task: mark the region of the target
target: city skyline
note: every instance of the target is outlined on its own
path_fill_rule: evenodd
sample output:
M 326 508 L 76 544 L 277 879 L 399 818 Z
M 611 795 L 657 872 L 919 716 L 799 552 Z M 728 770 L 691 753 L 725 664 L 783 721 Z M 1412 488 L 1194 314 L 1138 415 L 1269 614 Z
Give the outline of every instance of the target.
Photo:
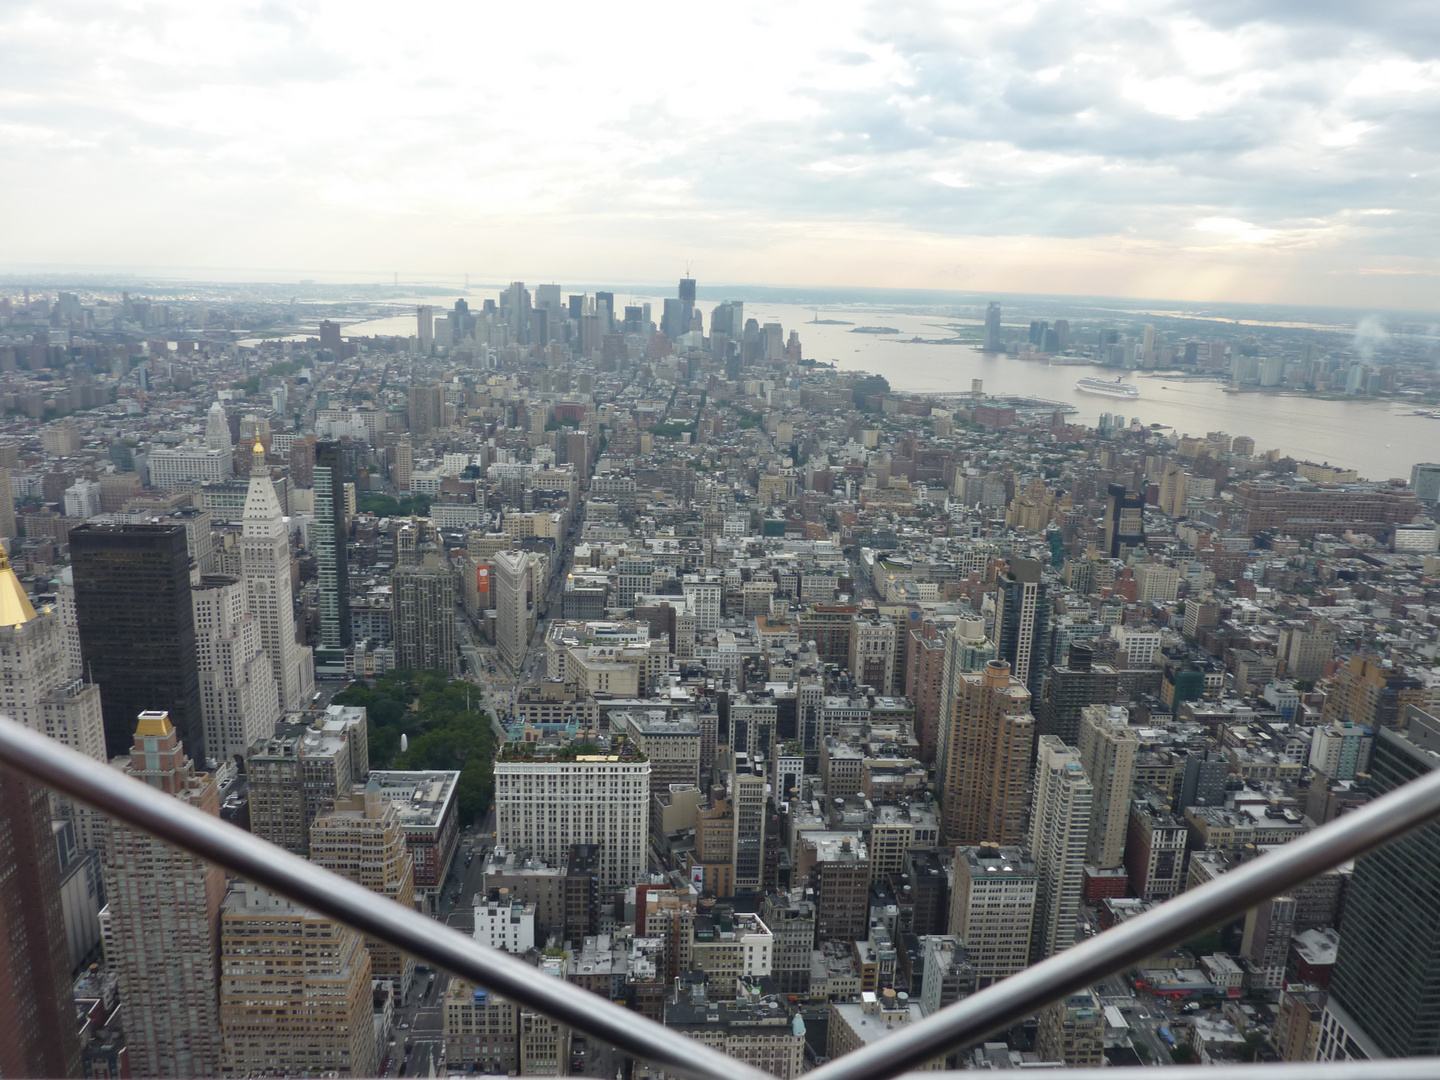
M 1427 51 L 1438 34 L 1434 15 L 1414 4 L 1382 10 L 1234 4 L 1081 10 L 1055 3 L 985 13 L 936 4 L 741 6 L 722 19 L 645 7 L 612 24 L 573 14 L 532 35 L 527 14 L 431 3 L 402 25 L 328 2 L 293 10 L 160 3 L 139 12 L 105 6 L 81 16 L 11 4 L 0 23 L 17 60 L 2 86 L 14 122 L 0 138 L 12 168 L 6 226 L 9 266 L 368 268 L 434 266 L 458 275 L 649 279 L 659 265 L 717 280 L 1141 297 L 1431 307 L 1434 161 L 1422 128 L 1440 85 Z M 437 25 L 449 40 L 485 48 L 485 64 L 433 65 Z
M 0 293 L 0 661 L 0 710 L 98 758 L 111 736 L 112 765 L 310 862 L 571 983 L 787 1080 L 820 1063 L 806 1028 L 824 1010 L 832 1059 L 1318 829 L 1404 778 L 1394 747 L 1440 748 L 1440 464 L 1429 463 L 1440 385 L 1429 336 L 1403 318 L 1369 341 L 1282 317 L 1228 324 L 1094 305 L 1009 306 L 1003 297 L 924 320 L 706 296 L 690 276 L 655 297 L 520 281 L 441 304 L 338 297 L 308 307 L 276 287 L 156 296 L 137 290 Z M 84 1071 L 137 1077 L 266 1071 L 401 1076 L 475 1066 L 527 1075 L 616 1076 L 616 1050 L 412 959 L 63 799 L 0 808 L 0 841 L 30 859 L 48 811 L 57 864 L 33 875 L 64 926 L 0 948 L 26 988 L 0 1001 L 0 1014 L 74 1002 Z M 1250 1060 L 1316 1060 L 1433 1046 L 1437 1028 L 1422 1008 L 1433 965 L 1413 965 L 1393 997 L 1372 983 L 1410 942 L 1380 912 L 1418 881 L 1402 846 L 1276 896 L 1116 987 L 1106 980 L 948 1065 Z M 1371 458 L 1329 418 L 1342 415 L 1368 438 L 1383 423 L 1395 454 Z M 1278 420 L 1287 409 L 1324 433 L 1314 453 Z M 41 1045 L 7 1074 L 53 1075 Z M 1161 423 L 1169 386 L 1185 404 L 1181 428 Z M 903 385 L 944 366 L 948 390 Z M 1271 1037 L 1235 1017 L 1242 1002 Z

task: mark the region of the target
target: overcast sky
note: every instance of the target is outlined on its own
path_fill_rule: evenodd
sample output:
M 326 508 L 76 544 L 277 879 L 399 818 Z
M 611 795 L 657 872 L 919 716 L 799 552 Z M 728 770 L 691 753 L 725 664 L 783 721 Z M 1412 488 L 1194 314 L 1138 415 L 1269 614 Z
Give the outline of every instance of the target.
M 0 264 L 251 268 L 281 280 L 288 274 L 432 276 L 468 272 L 478 280 L 670 282 L 691 262 L 701 282 L 891 286 L 1439 308 L 1440 4 L 1402 1 L 1212 0 L 1197 4 L 1040 2 L 588 3 L 306 2 L 7 0 L 0 8 Z

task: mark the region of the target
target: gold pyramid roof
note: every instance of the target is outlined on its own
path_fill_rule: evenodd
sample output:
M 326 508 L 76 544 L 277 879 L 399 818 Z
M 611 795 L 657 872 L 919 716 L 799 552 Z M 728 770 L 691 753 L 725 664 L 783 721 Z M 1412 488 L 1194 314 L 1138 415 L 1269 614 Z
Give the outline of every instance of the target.
M 35 618 L 36 612 L 10 564 L 3 545 L 0 545 L 0 626 L 13 626 L 20 625 Z
M 168 712 L 164 711 L 140 713 L 137 721 L 136 736 L 147 736 L 162 737 L 168 734 L 174 729 L 168 718 Z

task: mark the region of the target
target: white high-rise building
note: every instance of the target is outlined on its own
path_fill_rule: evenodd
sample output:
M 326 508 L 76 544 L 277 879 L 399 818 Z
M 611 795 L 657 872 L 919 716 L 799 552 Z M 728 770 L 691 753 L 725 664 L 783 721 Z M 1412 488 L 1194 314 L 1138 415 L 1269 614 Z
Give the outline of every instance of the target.
M 150 451 L 148 458 L 151 485 L 158 490 L 171 490 L 191 482 L 218 482 L 230 478 L 234 472 L 232 451 L 191 445 L 171 448 L 157 448 Z
M 0 547 L 0 715 L 8 716 L 98 761 L 106 761 L 105 742 L 99 690 L 95 684 L 84 682 L 72 668 L 64 628 L 59 613 L 47 608 L 37 612 L 28 599 L 5 554 Z M 103 847 L 103 816 L 57 795 L 55 804 L 62 816 L 74 818 L 80 847 L 94 849 Z
M 209 449 L 229 451 L 233 451 L 233 444 L 226 414 L 219 400 L 213 403 L 208 411 L 205 436 L 205 446 Z
M 426 305 L 421 305 L 416 308 L 417 318 L 417 337 L 419 350 L 424 356 L 429 354 L 434 342 L 434 332 L 435 320 L 433 307 Z
M 65 632 L 58 613 L 46 607 L 37 612 L 11 568 L 4 549 L 0 549 L 0 716 L 7 716 L 103 763 L 105 759 L 105 731 L 99 713 L 99 690 L 93 685 L 71 675 L 71 660 L 65 647 Z
M 1031 850 L 1038 877 L 1031 959 L 1033 963 L 1072 946 L 1083 889 L 1083 876 L 1094 791 L 1081 763 L 1079 751 L 1065 745 L 1058 736 L 1044 735 L 1039 738 L 1031 828 Z
M 257 440 L 243 519 L 241 542 L 241 576 L 246 589 L 247 606 L 259 625 L 261 645 L 273 668 L 283 710 L 299 710 L 313 691 L 314 676 L 312 650 L 296 642 L 291 584 L 291 566 L 288 530 L 264 458 L 263 449 Z
M 696 616 L 696 630 L 703 633 L 718 629 L 721 612 L 724 585 L 718 580 L 707 580 L 698 575 L 686 575 L 682 581 L 682 590 Z
M 80 479 L 64 491 L 65 516 L 70 518 L 89 519 L 101 513 L 101 486 L 97 481 Z
M 499 551 L 492 556 L 493 573 L 491 586 L 495 589 L 496 625 L 496 644 L 504 662 L 514 672 L 524 663 L 539 594 L 534 579 L 533 558 L 529 552 Z
M 73 573 L 72 568 L 67 566 L 62 569 L 59 576 L 54 582 L 56 598 L 56 609 L 62 625 L 68 663 L 68 674 L 70 678 L 79 678 L 83 670 L 78 624 Z
M 497 844 L 511 850 L 523 849 L 551 866 L 566 864 L 572 844 L 599 844 L 599 883 L 603 895 L 634 884 L 647 871 L 651 764 L 615 750 L 565 760 L 560 747 L 527 746 L 523 753 L 516 747 L 503 747 L 494 766 Z
M 213 576 L 202 578 L 200 587 L 192 591 L 201 699 L 207 753 L 218 761 L 244 754 L 253 742 L 272 736 L 282 713 L 272 662 L 262 649 L 259 623 L 246 607 L 244 585 L 233 577 Z

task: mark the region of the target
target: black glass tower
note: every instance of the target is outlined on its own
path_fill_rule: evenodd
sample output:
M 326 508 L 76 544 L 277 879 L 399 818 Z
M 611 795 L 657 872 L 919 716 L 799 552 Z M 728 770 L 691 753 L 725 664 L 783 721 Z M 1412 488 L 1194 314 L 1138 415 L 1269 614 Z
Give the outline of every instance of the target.
M 1103 525 L 1105 550 L 1109 558 L 1124 558 L 1128 552 L 1145 544 L 1144 521 L 1143 517 L 1145 502 L 1143 494 L 1130 494 L 1124 485 L 1110 484 L 1107 490 Z
M 998 658 L 1007 662 L 1014 677 L 1025 683 L 1035 701 L 1040 701 L 1044 668 L 1044 641 L 1049 628 L 1050 603 L 1041 564 L 1035 560 L 1015 558 L 1000 582 L 997 593 L 996 640 Z
M 206 759 L 186 531 L 184 525 L 114 524 L 87 523 L 70 530 L 70 542 L 77 618 L 83 665 L 88 677 L 100 685 L 107 754 L 112 757 L 130 752 L 137 715 L 146 710 L 167 710 L 188 754 L 199 763 Z
M 1440 1054 L 1440 921 L 1440 824 L 1430 824 L 1356 861 L 1339 928 L 1340 942 L 1330 988 L 1331 997 L 1384 1055 L 1392 1057 L 1431 1056 Z M 1370 766 L 1374 794 L 1381 795 L 1440 767 L 1440 721 L 1412 707 L 1406 736 L 1387 728 L 1377 730 Z

